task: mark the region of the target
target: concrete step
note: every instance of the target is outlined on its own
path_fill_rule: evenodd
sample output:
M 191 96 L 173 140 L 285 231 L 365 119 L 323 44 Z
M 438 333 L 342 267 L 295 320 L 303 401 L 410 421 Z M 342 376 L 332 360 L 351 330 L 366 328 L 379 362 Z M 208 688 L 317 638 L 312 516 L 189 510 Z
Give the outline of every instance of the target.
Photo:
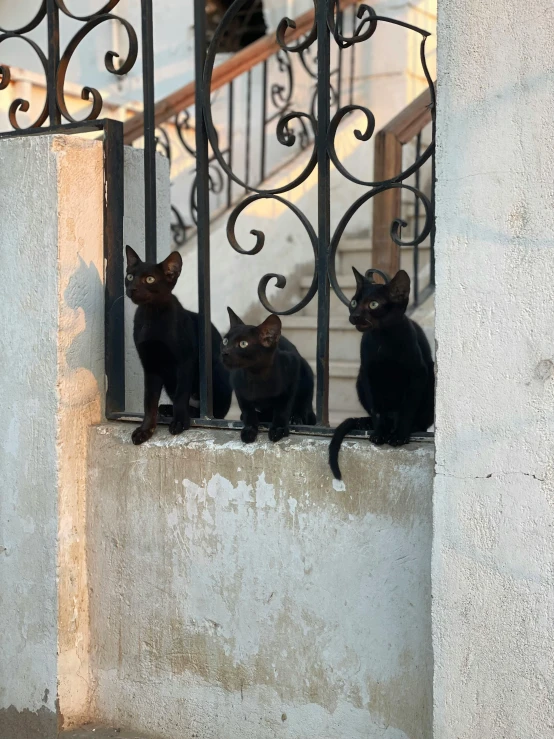
M 343 305 L 344 318 L 337 318 L 331 317 L 330 324 L 330 361 L 350 361 L 357 362 L 359 358 L 359 348 L 361 335 L 349 322 L 347 316 L 347 309 Z M 283 334 L 296 345 L 301 354 L 308 360 L 316 359 L 316 324 L 314 318 L 308 315 L 283 316 Z
M 366 240 L 356 239 L 343 239 L 340 244 L 337 253 L 337 272 L 344 274 L 351 273 L 352 265 L 362 273 L 366 271 L 372 264 L 372 243 L 370 237 Z M 411 270 L 409 273 L 411 275 L 413 261 L 413 247 L 409 246 L 401 247 L 401 264 L 402 268 Z M 427 243 L 419 246 L 420 262 L 421 265 L 429 261 L 430 245 Z
M 358 400 L 356 389 L 356 381 L 359 369 L 359 360 L 354 361 L 330 361 L 329 366 L 329 403 L 330 415 L 340 411 L 344 418 L 353 415 L 363 415 L 363 410 Z M 312 360 L 310 363 L 315 374 L 315 361 Z
M 330 388 L 329 399 L 330 413 L 342 413 L 342 418 L 352 415 L 361 415 L 363 411 L 359 403 L 355 386 L 359 368 L 359 361 L 331 361 L 329 367 L 330 378 L 329 382 Z M 240 420 L 240 410 L 235 397 L 227 418 L 227 420 Z M 310 363 L 315 375 L 315 361 L 311 359 Z M 315 408 L 315 396 L 314 398 L 314 410 Z

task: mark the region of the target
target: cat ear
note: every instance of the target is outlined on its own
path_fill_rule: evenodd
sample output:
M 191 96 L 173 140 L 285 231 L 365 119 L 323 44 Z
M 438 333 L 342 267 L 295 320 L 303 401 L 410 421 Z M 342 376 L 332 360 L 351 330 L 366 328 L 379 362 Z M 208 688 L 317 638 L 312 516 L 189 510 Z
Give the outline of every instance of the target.
M 134 268 L 137 264 L 141 263 L 141 260 L 137 253 L 128 245 L 126 246 L 126 250 L 127 268 Z
M 174 251 L 161 263 L 161 267 L 167 279 L 171 281 L 176 281 L 181 272 L 182 266 L 182 259 L 179 252 Z
M 352 270 L 356 280 L 357 290 L 357 291 L 361 290 L 362 287 L 364 282 L 364 278 L 362 274 L 354 267 L 352 267 Z
M 280 338 L 282 325 L 279 317 L 273 314 L 271 314 L 257 329 L 261 344 L 266 347 L 270 347 L 276 344 Z
M 244 323 L 233 311 L 230 307 L 226 307 L 229 315 L 230 321 L 230 327 L 233 328 L 239 325 L 244 325 Z
M 403 270 L 399 270 L 388 286 L 389 295 L 393 303 L 394 302 L 401 303 L 408 302 L 410 293 L 410 276 Z

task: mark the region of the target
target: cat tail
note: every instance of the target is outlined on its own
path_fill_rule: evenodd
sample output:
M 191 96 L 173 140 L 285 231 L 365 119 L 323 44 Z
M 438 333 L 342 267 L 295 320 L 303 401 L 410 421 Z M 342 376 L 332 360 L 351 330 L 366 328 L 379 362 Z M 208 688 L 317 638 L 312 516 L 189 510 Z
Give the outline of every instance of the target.
M 329 448 L 329 464 L 335 478 L 341 481 L 342 477 L 338 462 L 339 454 L 342 442 L 347 434 L 354 430 L 367 430 L 373 428 L 371 417 L 364 417 L 360 418 L 349 418 L 344 420 L 336 429 L 333 435 Z

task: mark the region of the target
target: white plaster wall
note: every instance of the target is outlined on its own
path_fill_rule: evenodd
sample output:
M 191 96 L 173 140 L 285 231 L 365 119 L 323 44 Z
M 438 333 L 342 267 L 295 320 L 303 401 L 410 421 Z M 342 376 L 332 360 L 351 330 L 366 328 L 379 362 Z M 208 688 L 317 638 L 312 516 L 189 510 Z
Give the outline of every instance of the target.
M 92 656 L 97 720 L 168 739 L 194 735 L 224 739 L 269 739 L 278 736 L 300 739 L 431 739 L 430 555 L 433 448 L 429 443 L 399 450 L 373 448 L 366 442 L 346 442 L 341 455 L 346 484 L 332 482 L 327 463 L 327 440 L 297 437 L 281 444 L 269 444 L 263 434 L 256 445 L 246 446 L 228 432 L 193 431 L 177 438 L 160 429 L 152 441 L 137 449 L 130 443 L 131 426 L 110 424 L 92 430 L 90 440 L 88 539 L 90 546 Z
M 85 511 L 86 427 L 101 420 L 103 385 L 103 242 L 102 235 L 103 163 L 102 144 L 71 137 L 42 137 L 0 141 L 0 211 L 2 215 L 0 246 L 7 294 L 0 307 L 0 411 L 5 424 L 0 450 L 0 610 L 2 614 L 0 654 L 0 737 L 39 736 L 48 739 L 57 733 L 58 713 L 87 718 L 90 683 L 88 676 L 88 598 L 86 574 L 84 516 Z
M 18 711 L 54 710 L 57 691 L 57 593 L 56 589 L 57 543 L 56 445 L 57 305 L 57 177 L 55 156 L 48 138 L 34 138 L 0 143 L 2 165 L 0 169 L 0 248 L 5 296 L 0 303 L 0 411 L 4 429 L 0 443 L 0 606 L 2 621 L 0 634 L 0 709 L 14 708 Z
M 545 0 L 532 0 L 518 17 L 500 0 L 485 4 L 472 0 L 443 0 L 439 14 L 437 197 L 437 268 L 436 323 L 438 371 L 436 428 L 437 462 L 435 487 L 433 576 L 434 704 L 435 739 L 473 739 L 478 738 L 537 739 L 552 735 L 554 662 L 553 513 L 554 383 L 553 328 L 554 324 L 554 196 L 554 124 L 549 113 L 554 95 L 552 5 Z

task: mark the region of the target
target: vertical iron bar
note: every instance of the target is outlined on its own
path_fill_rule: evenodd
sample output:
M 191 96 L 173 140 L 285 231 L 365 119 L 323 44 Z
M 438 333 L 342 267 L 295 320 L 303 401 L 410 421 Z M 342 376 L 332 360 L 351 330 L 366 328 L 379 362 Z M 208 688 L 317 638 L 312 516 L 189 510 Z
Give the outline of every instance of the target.
M 59 12 L 58 6 L 56 5 L 55 0 L 47 0 L 48 50 L 47 83 L 47 92 L 49 119 L 50 126 L 61 124 L 61 115 L 57 103 L 57 76 L 60 58 Z
M 261 153 L 260 176 L 260 185 L 265 179 L 266 155 L 266 129 L 267 121 L 266 123 L 267 111 L 267 60 L 264 59 L 262 71 L 263 76 L 262 93 L 262 101 L 261 134 Z
M 123 237 L 124 193 L 123 122 L 106 119 L 104 126 L 104 225 L 105 293 L 105 374 L 107 379 L 106 402 L 106 416 L 125 411 L 125 345 L 124 316 L 124 272 Z
M 246 130 L 245 153 L 245 176 L 244 181 L 247 185 L 249 184 L 250 170 L 250 156 L 251 134 L 251 107 L 252 99 L 251 101 L 252 83 L 252 71 L 250 68 L 247 73 L 247 94 L 246 117 Z M 248 188 L 246 188 L 246 192 L 248 192 Z
M 413 288 L 414 304 L 416 307 L 419 303 L 419 245 L 416 243 L 413 248 Z M 415 199 L 414 222 L 414 242 L 418 238 L 420 231 L 419 227 L 420 217 L 420 202 L 417 195 Z M 415 160 L 418 161 L 421 151 L 421 131 L 416 138 L 416 145 Z M 416 190 L 420 190 L 420 169 L 418 168 L 415 173 L 415 186 Z
M 144 161 L 145 221 L 145 255 L 146 261 L 157 261 L 157 215 L 156 192 L 156 160 L 154 74 L 153 21 L 152 0 L 141 0 L 142 48 L 143 83 L 144 129 Z
M 338 60 L 337 67 L 338 80 L 337 83 L 337 110 L 339 110 L 341 106 L 342 75 L 342 65 L 343 49 L 337 45 Z M 340 10 L 337 16 L 337 21 L 338 27 L 341 33 L 343 29 L 343 22 L 344 14 Z
M 353 44 L 351 48 L 350 63 L 350 74 L 349 97 L 349 104 L 352 105 L 354 96 L 355 61 L 356 45 L 357 44 Z M 357 9 L 355 3 L 352 7 L 352 35 L 354 35 L 356 28 L 357 14 L 356 16 Z
M 436 229 L 435 206 L 435 193 L 436 179 L 435 160 L 436 148 L 431 156 L 432 168 L 431 201 L 432 205 L 432 225 L 430 235 L 430 285 L 434 287 L 435 285 L 435 237 Z M 435 137 L 436 133 L 436 123 L 433 117 L 432 130 L 433 141 L 436 141 Z
M 210 105 L 210 89 L 204 89 L 204 68 L 206 57 L 206 23 L 205 0 L 194 0 L 195 71 L 196 158 L 197 174 L 197 233 L 198 267 L 199 337 L 200 418 L 211 418 L 213 413 L 212 371 L 211 295 L 210 286 L 210 213 L 209 190 L 209 157 L 208 138 L 204 113 L 204 106 Z
M 317 422 L 321 425 L 328 425 L 329 355 L 329 336 L 330 294 L 328 274 L 328 256 L 330 241 L 330 163 L 327 144 L 327 137 L 330 120 L 330 35 L 327 20 L 330 0 L 320 0 L 316 5 L 316 19 L 318 35 L 317 47 L 318 69 L 317 134 L 316 141 L 318 164 L 318 309 L 316 359 L 317 378 L 316 391 Z
M 234 104 L 234 92 L 233 81 L 231 81 L 228 86 L 229 91 L 228 118 L 228 165 L 230 170 L 232 170 L 233 164 L 233 126 Z M 227 207 L 230 208 L 232 203 L 232 190 L 233 182 L 232 178 L 228 175 L 227 192 Z

